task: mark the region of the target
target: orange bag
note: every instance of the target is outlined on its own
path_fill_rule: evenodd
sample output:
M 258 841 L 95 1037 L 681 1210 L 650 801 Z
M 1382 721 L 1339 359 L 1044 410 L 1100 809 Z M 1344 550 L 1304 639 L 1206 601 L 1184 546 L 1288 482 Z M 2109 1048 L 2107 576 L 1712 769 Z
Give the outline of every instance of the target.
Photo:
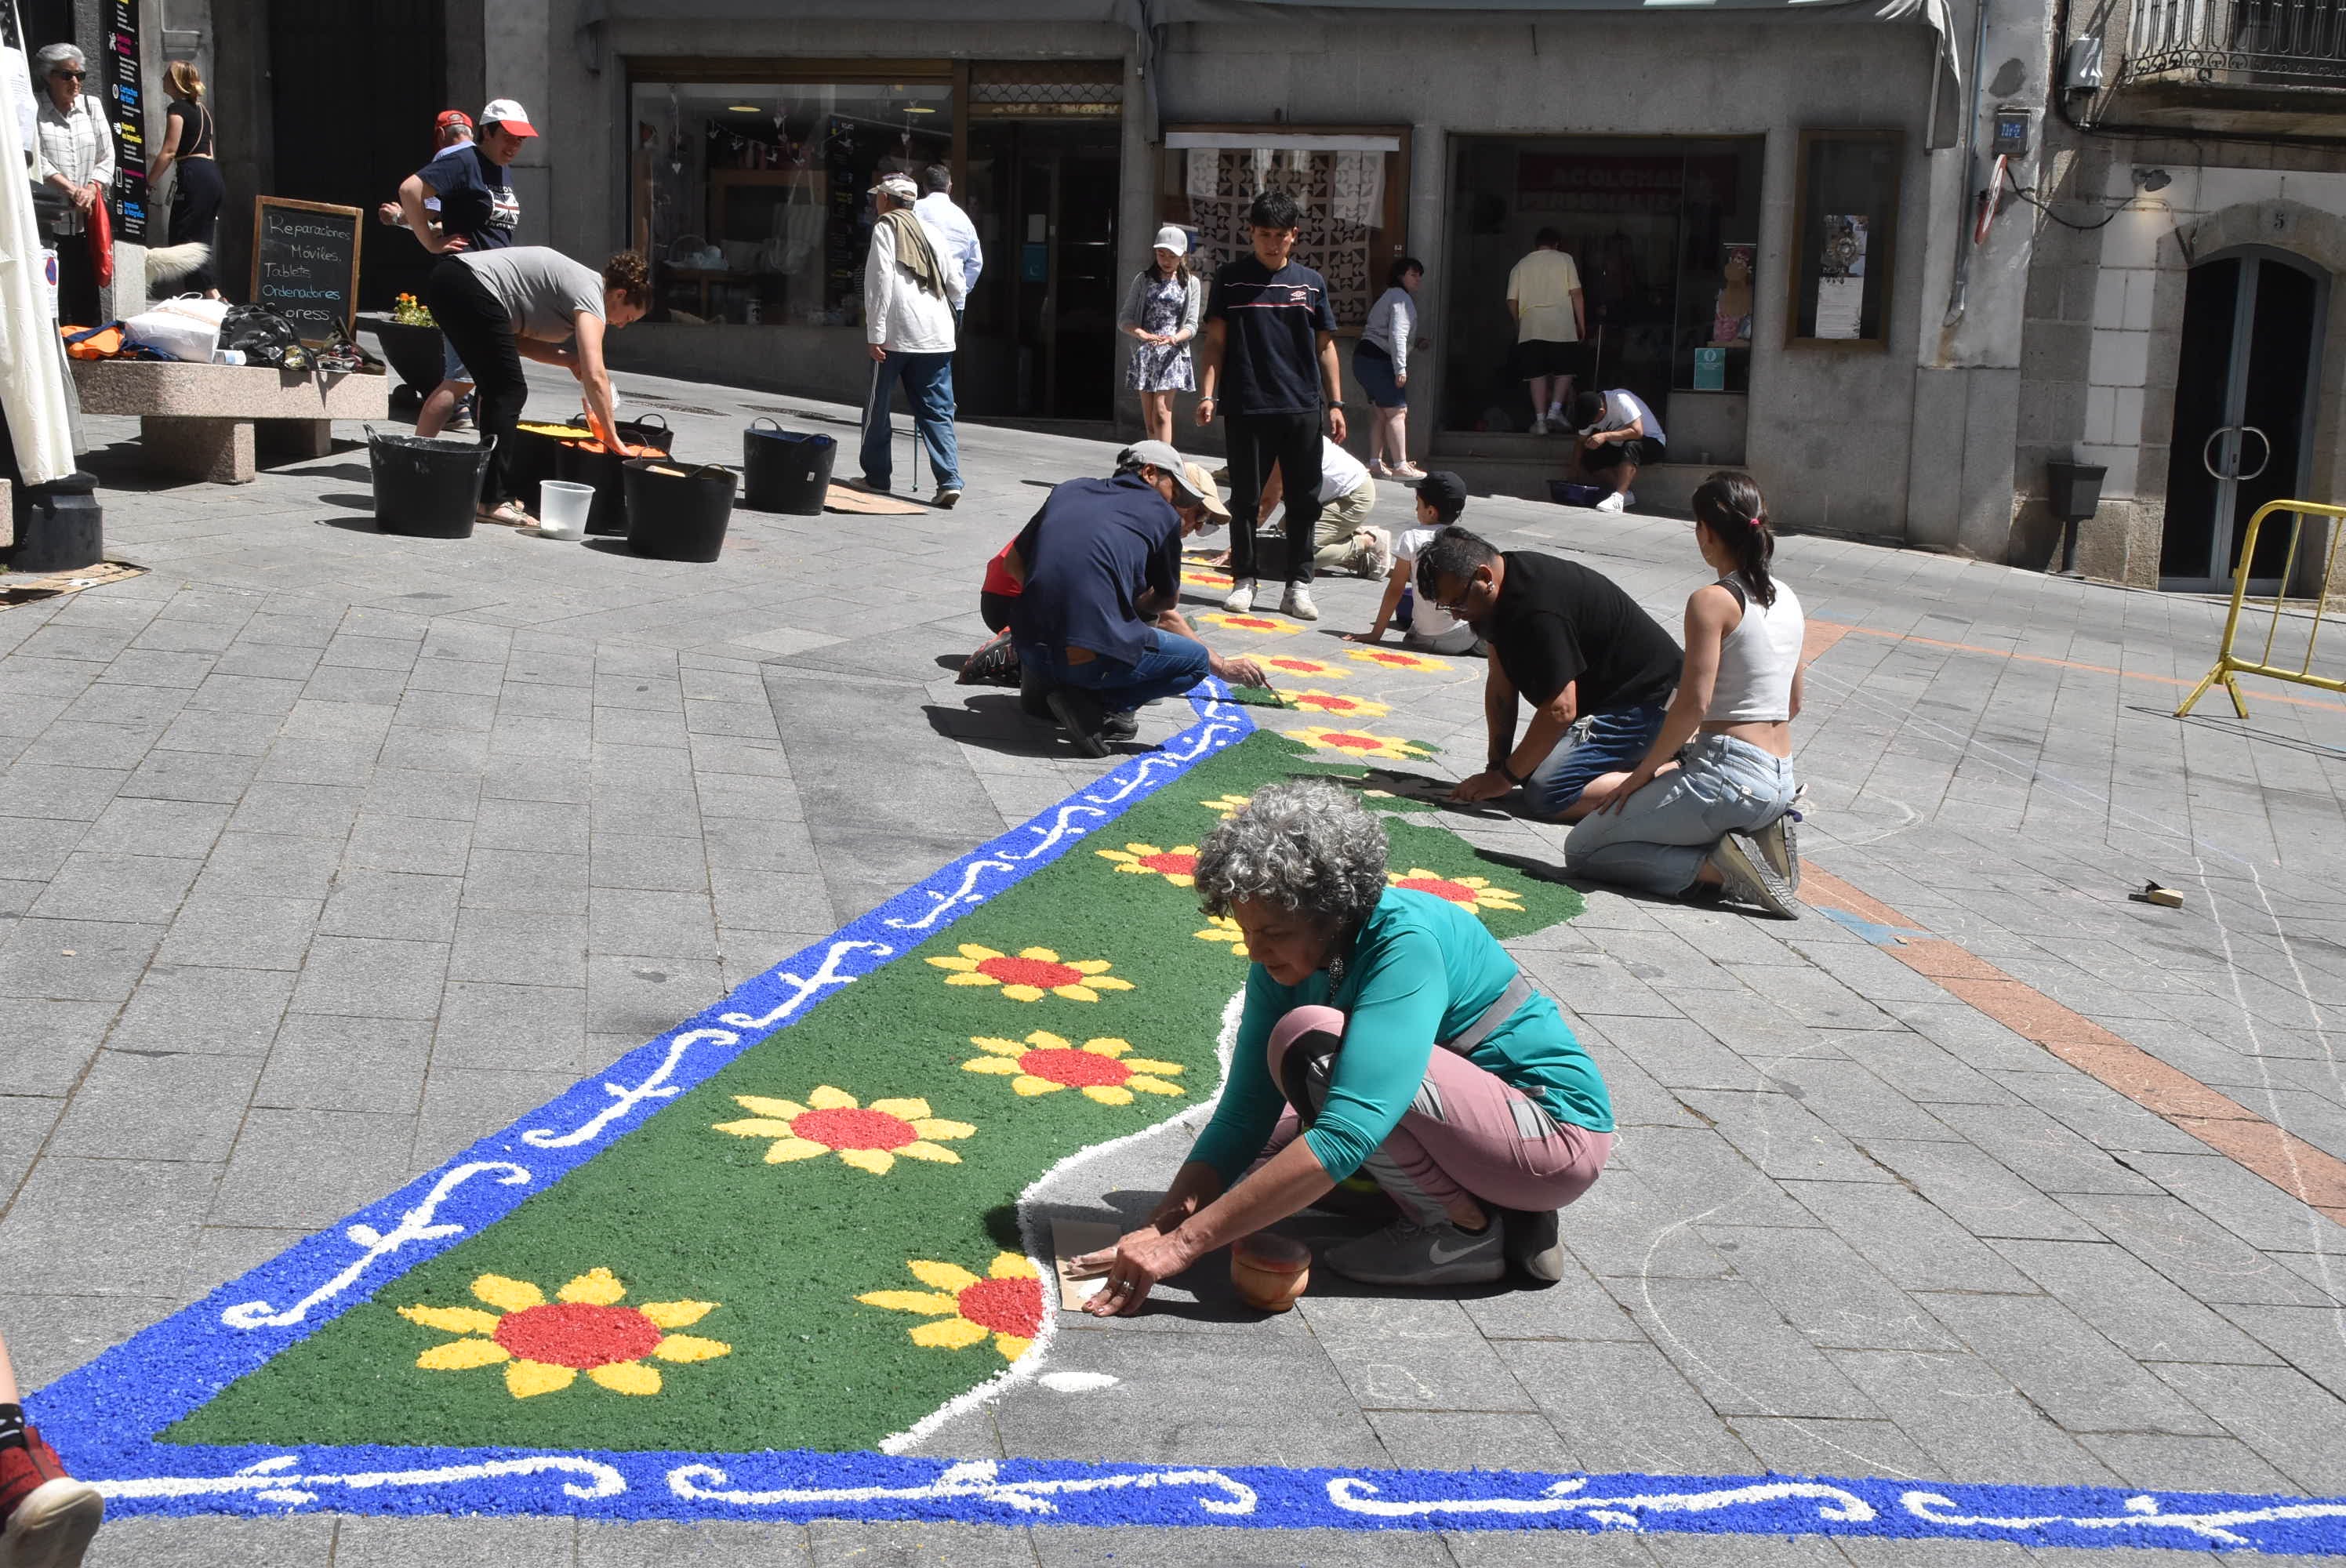
M 68 357 L 76 360 L 98 361 L 117 357 L 126 346 L 127 336 L 121 322 L 117 322 L 95 329 L 63 328 Z
M 92 205 L 87 227 L 87 238 L 91 252 L 97 284 L 102 287 L 109 285 L 114 279 L 114 260 L 110 218 L 107 201 L 102 198 Z

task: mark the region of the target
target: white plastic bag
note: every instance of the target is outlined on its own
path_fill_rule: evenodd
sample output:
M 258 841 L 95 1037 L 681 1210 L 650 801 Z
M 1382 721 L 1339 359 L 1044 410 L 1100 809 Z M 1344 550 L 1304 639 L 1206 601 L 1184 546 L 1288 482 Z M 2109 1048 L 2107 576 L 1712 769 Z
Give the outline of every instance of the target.
M 152 308 L 155 311 L 167 311 L 184 315 L 219 330 L 231 306 L 226 300 L 210 300 L 198 294 L 189 293 L 156 303 Z
M 202 363 L 210 362 L 218 348 L 221 329 L 218 321 L 208 321 L 193 312 L 162 307 L 128 318 L 123 324 L 128 341 L 178 361 Z

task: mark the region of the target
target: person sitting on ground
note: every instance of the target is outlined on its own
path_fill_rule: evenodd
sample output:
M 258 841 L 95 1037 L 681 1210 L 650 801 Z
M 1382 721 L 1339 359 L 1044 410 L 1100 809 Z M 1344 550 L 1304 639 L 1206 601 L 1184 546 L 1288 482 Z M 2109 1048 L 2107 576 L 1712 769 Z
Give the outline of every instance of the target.
M 1804 619 L 1797 596 L 1769 571 L 1774 542 L 1760 491 L 1748 473 L 1726 470 L 1710 475 L 1693 494 L 1697 547 L 1719 580 L 1698 589 L 1686 603 L 1686 654 L 1675 699 L 1642 760 L 1613 786 L 1606 802 L 1575 826 L 1566 842 L 1566 867 L 1572 873 L 1677 898 L 1712 889 L 1782 918 L 1795 918 L 1798 862 L 1790 814 L 1795 787 L 1789 722 L 1800 712 Z
M 1336 443 L 1322 437 L 1313 559 L 1315 571 L 1343 571 L 1364 576 L 1382 577 L 1392 568 L 1392 535 L 1368 523 L 1377 500 L 1376 485 L 1366 466 Z M 1258 535 L 1285 497 L 1282 471 L 1275 465 L 1264 482 L 1257 513 Z M 1294 530 L 1282 519 L 1282 534 L 1291 540 Z
M 1606 799 L 1606 775 L 1621 775 L 1647 752 L 1679 676 L 1681 650 L 1665 631 L 1613 581 L 1577 563 L 1531 551 L 1502 552 L 1464 528 L 1453 525 L 1422 548 L 1417 564 L 1416 591 L 1445 612 L 1470 622 L 1489 646 L 1484 702 L 1488 733 L 1488 765 L 1456 787 L 1451 798 L 1461 802 L 1493 800 L 1523 788 L 1529 813 L 1546 820 L 1576 821 Z M 1534 714 L 1519 743 L 1516 734 L 1518 697 L 1530 701 Z
M 1603 1076 L 1549 998 L 1533 987 L 1477 916 L 1433 894 L 1387 886 L 1388 835 L 1378 819 L 1332 782 L 1304 779 L 1263 788 L 1203 841 L 1194 876 L 1205 911 L 1235 920 L 1251 957 L 1229 1074 L 1212 1117 L 1145 1225 L 1077 1265 L 1107 1279 L 1086 1308 L 1098 1316 L 1135 1313 L 1154 1286 L 1182 1273 L 1205 1255 L 1318 1203 L 1355 1172 L 1369 1176 L 1402 1213 L 1385 1230 L 1328 1250 L 1327 1266 L 1359 1282 L 1410 1288 L 1497 1280 L 1511 1262 L 1535 1279 L 1555 1281 L 1563 1270 L 1556 1212 L 1586 1194 L 1604 1168 L 1615 1122 Z
M 0 1564 L 78 1565 L 103 1520 L 104 1500 L 96 1487 L 69 1476 L 55 1451 L 26 1420 L 4 1339 L 0 1341 Z
M 1345 635 L 1348 641 L 1379 643 L 1399 612 L 1405 618 L 1403 646 L 1411 649 L 1449 655 L 1481 655 L 1484 646 L 1472 626 L 1449 615 L 1424 594 L 1413 594 L 1411 584 L 1420 553 L 1444 528 L 1459 522 L 1468 496 L 1464 481 L 1453 471 L 1435 471 L 1425 475 L 1415 492 L 1416 526 L 1404 532 L 1394 545 L 1392 563 L 1384 595 L 1370 631 Z
M 618 440 L 613 397 L 603 356 L 604 331 L 623 327 L 643 316 L 651 300 L 648 264 L 638 252 L 612 255 L 600 275 L 550 247 L 507 247 L 444 255 L 427 280 L 428 302 L 434 319 L 474 377 L 480 397 L 480 444 L 495 449 L 484 473 L 478 514 L 484 520 L 508 525 L 536 525 L 516 497 L 514 436 L 529 390 L 520 362 L 523 356 L 567 368 L 582 383 L 589 425 L 598 441 L 626 455 L 630 450 Z
M 1011 611 L 1023 585 L 1009 574 L 1008 562 L 1017 543 L 1015 535 L 988 561 L 979 593 L 979 616 L 991 636 L 965 659 L 957 676 L 956 684 L 1013 686 L 1021 685 L 1021 665 L 1010 629 Z M 1031 716 L 1047 718 L 1050 711 L 1046 708 Z
M 1649 406 L 1634 392 L 1625 389 L 1579 393 L 1572 404 L 1573 425 L 1579 433 L 1574 453 L 1574 472 L 1590 484 L 1602 477 L 1612 488 L 1595 509 L 1618 514 L 1635 499 L 1630 488 L 1640 467 L 1666 460 L 1664 430 Z
M 1004 569 L 1021 587 L 1010 608 L 1010 624 L 1022 670 L 1022 704 L 1047 707 L 1078 752 L 1093 759 L 1108 755 L 1108 743 L 1137 734 L 1136 709 L 1151 699 L 1185 693 L 1209 673 L 1233 684 L 1263 686 L 1268 680 L 1254 661 L 1227 659 L 1191 636 L 1177 611 L 1180 540 L 1230 515 L 1204 470 L 1162 443 L 1144 441 L 1121 453 L 1114 478 L 1070 480 L 1056 486 L 1012 545 Z

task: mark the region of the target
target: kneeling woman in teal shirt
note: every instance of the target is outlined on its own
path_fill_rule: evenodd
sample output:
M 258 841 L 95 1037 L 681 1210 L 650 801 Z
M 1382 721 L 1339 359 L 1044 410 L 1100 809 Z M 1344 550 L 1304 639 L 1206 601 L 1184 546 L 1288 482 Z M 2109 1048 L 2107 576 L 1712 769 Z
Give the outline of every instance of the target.
M 1263 789 L 1204 842 L 1195 876 L 1208 912 L 1235 919 L 1253 958 L 1230 1074 L 1215 1113 L 1148 1224 L 1086 1261 L 1108 1278 L 1086 1308 L 1098 1316 L 1135 1311 L 1154 1284 L 1183 1271 L 1203 1255 L 1298 1212 L 1357 1172 L 1374 1179 L 1402 1214 L 1383 1231 L 1331 1250 L 1323 1261 L 1354 1280 L 1406 1287 L 1496 1280 L 1511 1261 L 1536 1278 L 1556 1279 L 1563 1268 L 1556 1212 L 1586 1193 L 1605 1166 L 1614 1123 L 1603 1078 L 1549 998 L 1533 990 L 1477 917 L 1436 896 L 1386 886 L 1387 836 L 1378 820 L 1334 785 L 1311 780 Z

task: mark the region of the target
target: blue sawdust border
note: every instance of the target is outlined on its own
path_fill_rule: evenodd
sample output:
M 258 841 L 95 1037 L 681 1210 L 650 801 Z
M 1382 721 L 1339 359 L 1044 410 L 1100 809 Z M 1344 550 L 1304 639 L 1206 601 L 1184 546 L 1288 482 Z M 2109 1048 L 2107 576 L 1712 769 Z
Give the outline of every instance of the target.
M 30 1413 L 107 1496 L 110 1515 L 286 1514 L 320 1511 L 407 1515 L 563 1515 L 607 1519 L 943 1521 L 1004 1524 L 1387 1530 L 1531 1529 L 1991 1540 L 2054 1546 L 2146 1546 L 2346 1555 L 2346 1500 L 1780 1476 L 1738 1477 L 954 1461 L 797 1451 L 740 1454 L 477 1448 L 160 1444 L 155 1435 L 402 1274 L 505 1216 L 770 1033 L 797 1022 L 825 996 L 900 956 L 1256 729 L 1250 718 L 1210 682 L 1193 724 L 1158 750 L 1137 757 L 791 958 L 401 1190 L 302 1242 L 29 1397 Z

